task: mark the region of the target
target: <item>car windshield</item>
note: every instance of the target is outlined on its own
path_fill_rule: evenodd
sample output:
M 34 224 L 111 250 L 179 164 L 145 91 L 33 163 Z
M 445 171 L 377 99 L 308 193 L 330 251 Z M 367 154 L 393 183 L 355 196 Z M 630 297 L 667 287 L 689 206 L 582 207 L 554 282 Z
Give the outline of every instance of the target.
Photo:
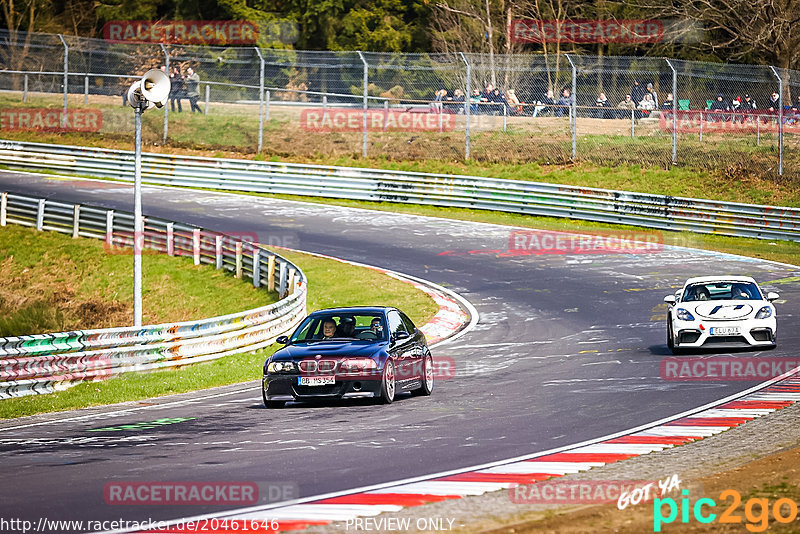
M 290 343 L 303 343 L 327 340 L 339 340 L 346 341 L 350 340 L 383 341 L 387 340 L 387 330 L 383 314 L 377 313 L 315 313 L 306 318 L 293 334 L 290 339 Z
M 686 287 L 681 300 L 687 302 L 692 301 L 715 300 L 764 300 L 757 285 L 751 282 L 743 282 L 721 281 L 719 282 L 709 282 L 693 284 Z

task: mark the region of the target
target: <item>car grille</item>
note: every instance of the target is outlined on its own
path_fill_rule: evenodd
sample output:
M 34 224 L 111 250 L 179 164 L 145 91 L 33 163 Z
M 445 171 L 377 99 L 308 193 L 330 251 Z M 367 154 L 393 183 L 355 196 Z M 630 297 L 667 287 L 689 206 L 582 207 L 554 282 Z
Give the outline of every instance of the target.
M 334 373 L 338 361 L 326 359 L 327 360 L 303 360 L 298 363 L 298 366 L 301 372 L 306 374 L 313 373 L 319 373 L 323 374 L 328 373 Z
M 771 341 L 771 331 L 768 329 L 763 329 L 759 330 L 752 330 L 751 335 L 754 340 L 764 342 Z
M 748 344 L 747 340 L 741 336 L 710 336 L 705 342 L 705 344 L 720 344 L 737 343 Z
M 689 331 L 687 332 L 681 332 L 679 335 L 679 343 L 693 343 L 697 341 L 701 335 L 700 332 L 694 331 Z
M 331 395 L 337 395 L 342 393 L 343 384 L 333 384 L 335 385 L 315 386 L 307 386 L 293 385 L 294 389 L 297 395 L 304 396 Z

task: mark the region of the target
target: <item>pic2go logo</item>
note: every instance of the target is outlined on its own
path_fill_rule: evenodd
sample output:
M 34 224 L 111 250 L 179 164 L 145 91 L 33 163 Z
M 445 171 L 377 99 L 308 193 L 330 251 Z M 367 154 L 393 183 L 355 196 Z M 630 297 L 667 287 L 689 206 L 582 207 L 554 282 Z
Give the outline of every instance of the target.
M 717 514 L 712 513 L 712 509 L 717 508 L 717 503 L 711 498 L 700 498 L 692 505 L 689 498 L 689 490 L 683 489 L 680 507 L 673 498 L 656 498 L 653 502 L 653 526 L 654 532 L 661 532 L 663 524 L 671 524 L 676 520 L 679 512 L 681 516 L 681 523 L 686 524 L 690 522 L 690 511 L 697 522 L 705 524 L 711 523 L 717 520 Z M 766 498 L 751 498 L 744 504 L 744 515 L 747 522 L 745 526 L 749 532 L 762 532 L 768 529 L 770 518 L 770 501 Z M 741 516 L 735 513 L 742 501 L 740 492 L 730 489 L 722 492 L 719 497 L 721 501 L 732 499 L 731 503 L 719 516 L 718 522 L 722 524 L 739 524 L 743 522 Z M 776 522 L 785 524 L 793 522 L 796 518 L 798 513 L 797 504 L 790 498 L 780 498 L 774 502 L 771 508 L 773 518 Z M 668 513 L 665 517 L 665 507 Z

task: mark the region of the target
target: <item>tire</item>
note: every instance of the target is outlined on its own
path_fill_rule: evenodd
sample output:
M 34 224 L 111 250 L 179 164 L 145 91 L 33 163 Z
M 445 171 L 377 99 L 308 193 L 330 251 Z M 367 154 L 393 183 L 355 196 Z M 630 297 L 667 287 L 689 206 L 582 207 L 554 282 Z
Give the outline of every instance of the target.
M 262 383 L 262 399 L 264 404 L 266 408 L 271 409 L 276 409 L 281 408 L 285 406 L 285 401 L 272 401 L 267 399 L 266 392 L 263 386 L 263 381 Z
M 424 359 L 421 380 L 422 384 L 420 388 L 411 391 L 412 395 L 421 396 L 427 396 L 431 395 L 434 385 L 434 369 L 432 357 L 429 353 Z
M 385 363 L 381 379 L 381 386 L 379 400 L 380 404 L 391 404 L 394 399 L 396 391 L 396 384 L 395 367 L 391 359 L 387 359 L 386 363 Z
M 667 345 L 672 354 L 676 355 L 681 353 L 681 349 L 676 347 L 674 341 L 674 335 L 671 323 L 671 319 L 669 317 L 667 320 Z

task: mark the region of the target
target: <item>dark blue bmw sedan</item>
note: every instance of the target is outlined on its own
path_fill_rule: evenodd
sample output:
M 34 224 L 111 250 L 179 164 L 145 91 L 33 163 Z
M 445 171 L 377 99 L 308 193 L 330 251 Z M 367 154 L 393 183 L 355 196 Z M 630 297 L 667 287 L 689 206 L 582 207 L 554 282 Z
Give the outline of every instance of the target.
M 402 311 L 391 307 L 354 307 L 325 309 L 311 313 L 297 328 L 291 336 L 280 336 L 276 342 L 287 345 L 274 353 L 263 365 L 262 396 L 267 408 L 280 408 L 288 401 L 327 398 L 375 398 L 384 404 L 392 403 L 397 393 L 408 392 L 417 395 L 430 395 L 433 387 L 434 375 L 433 361 L 424 335 Z

